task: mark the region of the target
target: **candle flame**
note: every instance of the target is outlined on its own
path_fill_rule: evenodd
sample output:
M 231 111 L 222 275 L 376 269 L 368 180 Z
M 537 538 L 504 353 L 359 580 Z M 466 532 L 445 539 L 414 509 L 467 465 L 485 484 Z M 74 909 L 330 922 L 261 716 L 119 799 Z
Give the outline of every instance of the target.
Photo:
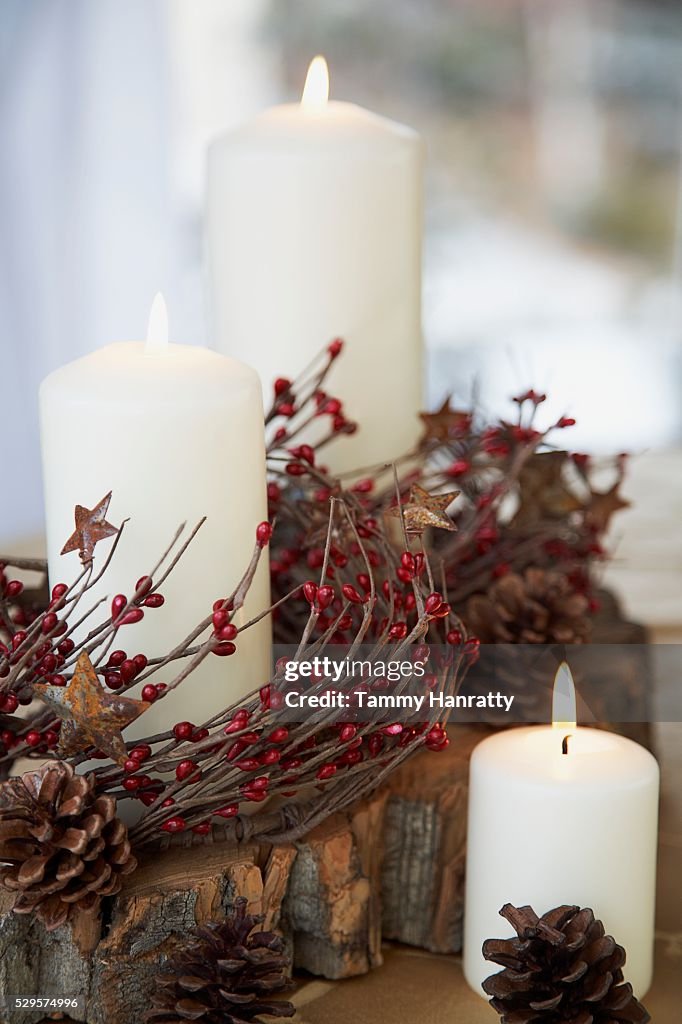
M 329 94 L 329 74 L 327 62 L 323 56 L 319 55 L 314 57 L 309 66 L 301 99 L 301 105 L 303 109 L 312 112 L 319 112 L 326 107 Z
M 575 688 L 573 678 L 568 664 L 564 661 L 560 664 L 555 677 L 552 706 L 552 724 L 554 729 L 562 730 L 564 733 L 572 731 L 576 728 L 577 713 Z
M 166 304 L 162 293 L 158 292 L 155 296 L 150 310 L 145 348 L 147 352 L 163 350 L 168 347 L 168 316 Z

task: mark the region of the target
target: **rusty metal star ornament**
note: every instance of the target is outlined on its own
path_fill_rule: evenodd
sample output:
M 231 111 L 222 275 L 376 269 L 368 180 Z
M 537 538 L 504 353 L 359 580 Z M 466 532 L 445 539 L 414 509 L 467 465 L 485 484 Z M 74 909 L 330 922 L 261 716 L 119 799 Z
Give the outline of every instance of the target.
M 428 526 L 455 532 L 457 528 L 445 511 L 460 492 L 456 491 L 437 495 L 433 495 L 415 483 L 411 488 L 407 502 L 399 506 L 393 506 L 387 510 L 387 514 L 398 518 L 402 512 L 405 529 L 408 534 L 420 535 Z
M 424 412 L 418 413 L 426 430 L 420 442 L 423 444 L 431 440 L 442 443 L 446 442 L 451 438 L 466 432 L 471 427 L 472 416 L 470 412 L 453 409 L 450 405 L 451 396 L 447 396 L 439 409 L 432 413 Z
M 74 514 L 75 522 L 75 530 L 69 538 L 61 551 L 62 555 L 78 550 L 82 565 L 89 565 L 93 559 L 94 548 L 99 541 L 112 536 L 118 533 L 117 528 L 105 521 L 112 495 L 111 491 L 97 503 L 93 509 L 88 509 L 80 505 L 76 505 Z
M 619 494 L 620 480 L 608 490 L 604 492 L 591 491 L 591 496 L 587 508 L 587 520 L 600 533 L 606 532 L 609 528 L 612 516 L 619 511 L 629 507 L 631 503 Z
M 522 468 L 519 475 L 519 508 L 513 520 L 514 527 L 527 527 L 547 519 L 562 519 L 574 512 L 580 511 L 584 506 L 582 500 L 567 487 L 565 479 L 565 472 L 568 461 L 568 453 L 564 451 L 534 452 Z
M 121 766 L 127 757 L 121 730 L 150 707 L 148 702 L 134 700 L 115 694 L 109 695 L 100 684 L 95 670 L 87 652 L 83 652 L 78 659 L 72 680 L 66 687 L 43 684 L 34 684 L 33 688 L 36 694 L 55 712 L 62 722 L 58 749 L 61 756 L 66 757 L 81 753 L 90 746 L 102 751 Z

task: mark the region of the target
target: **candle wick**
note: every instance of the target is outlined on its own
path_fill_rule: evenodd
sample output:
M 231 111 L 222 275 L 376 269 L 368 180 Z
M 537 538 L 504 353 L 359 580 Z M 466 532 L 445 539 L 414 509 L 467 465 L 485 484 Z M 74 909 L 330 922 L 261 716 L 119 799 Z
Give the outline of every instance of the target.
M 567 756 L 568 752 L 568 741 L 570 737 L 570 734 L 564 737 L 562 741 L 562 754 Z

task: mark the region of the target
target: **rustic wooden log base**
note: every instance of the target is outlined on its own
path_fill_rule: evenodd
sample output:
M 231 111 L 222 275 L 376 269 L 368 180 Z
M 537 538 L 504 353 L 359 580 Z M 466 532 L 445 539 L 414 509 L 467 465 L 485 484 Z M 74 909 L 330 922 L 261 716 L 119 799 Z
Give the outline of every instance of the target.
M 294 966 L 329 979 L 338 979 L 364 973 L 381 963 L 381 908 L 380 904 L 381 834 L 387 792 L 383 791 L 357 805 L 349 812 L 334 815 L 298 843 L 283 908 L 283 926 L 293 943 Z
M 386 795 L 382 793 L 359 804 L 352 812 L 335 815 L 295 845 L 273 846 L 217 844 L 173 848 L 147 857 L 103 914 L 78 914 L 72 922 L 49 934 L 38 920 L 11 914 L 13 896 L 3 893 L 0 898 L 0 992 L 10 995 L 81 995 L 85 1001 L 85 1014 L 72 1011 L 73 1019 L 91 1024 L 140 1024 L 148 1007 L 155 976 L 165 959 L 181 946 L 194 925 L 223 917 L 237 895 L 247 897 L 252 912 L 265 914 L 265 926 L 281 930 L 294 954 L 296 966 L 325 977 L 337 979 L 362 974 L 381 963 L 380 838 Z M 1 1024 L 36 1024 L 44 1015 L 23 1012 L 0 1014 Z
M 92 1024 L 141 1024 L 160 964 L 181 945 L 194 925 L 222 917 L 236 896 L 246 896 L 253 912 L 265 914 L 267 926 L 283 932 L 297 967 L 333 980 L 364 973 L 381 963 L 382 936 L 439 953 L 458 952 L 461 946 L 469 759 L 476 744 L 494 729 L 483 725 L 449 725 L 450 747 L 441 753 L 420 752 L 399 766 L 378 793 L 348 811 L 333 816 L 295 844 L 276 846 L 225 842 L 170 849 L 149 855 L 100 915 L 78 914 L 73 922 L 50 934 L 35 919 L 11 914 L 12 895 L 0 892 L 0 994 L 84 996 L 85 1014 L 71 1013 L 74 1019 Z M 611 595 L 602 595 L 604 606 L 593 637 L 597 643 L 632 645 L 629 649 L 604 649 L 604 666 L 592 664 L 592 674 L 603 679 L 604 701 L 594 710 L 603 721 L 640 717 L 642 721 L 616 728 L 646 744 L 650 739 L 649 682 L 651 673 L 644 629 L 625 621 Z M 0 1014 L 0 1024 L 37 1024 L 43 1015 L 23 1012 Z
M 617 598 L 610 591 L 600 590 L 598 596 L 601 608 L 595 619 L 592 640 L 594 645 L 605 645 L 603 663 L 595 681 L 603 686 L 604 697 L 595 710 L 601 722 L 600 727 L 611 729 L 654 751 L 652 720 L 653 716 L 652 700 L 654 671 L 647 627 L 628 621 L 624 616 Z M 616 721 L 616 726 L 602 724 Z
M 142 1021 L 160 964 L 183 942 L 190 928 L 223 915 L 236 896 L 246 896 L 253 912 L 264 913 L 268 927 L 278 927 L 283 896 L 296 851 L 290 846 L 277 846 L 267 851 L 251 845 L 240 848 L 217 845 L 173 850 L 152 857 L 138 868 L 114 902 L 109 924 L 99 915 L 78 914 L 74 921 L 49 934 L 34 918 L 10 914 L 11 897 L 5 899 L 0 925 L 0 992 L 13 995 L 83 996 L 86 1003 L 85 1015 L 71 1010 L 72 1018 L 92 1024 L 138 1024 Z M 40 1011 L 33 1016 L 23 1011 L 2 1015 L 3 1024 L 34 1024 L 44 1016 Z
M 384 825 L 384 853 L 381 884 L 384 937 L 441 953 L 457 952 L 461 949 L 469 762 L 474 746 L 495 730 L 487 726 L 451 726 L 447 727 L 451 745 L 435 757 L 427 752 L 419 753 L 398 768 L 387 782 L 388 797 Z

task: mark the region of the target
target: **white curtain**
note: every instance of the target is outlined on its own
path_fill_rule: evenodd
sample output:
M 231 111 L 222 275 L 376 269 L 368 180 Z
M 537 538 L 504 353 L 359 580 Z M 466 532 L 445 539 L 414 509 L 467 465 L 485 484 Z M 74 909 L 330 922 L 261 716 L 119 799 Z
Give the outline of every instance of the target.
M 163 4 L 154 0 L 4 0 L 0 14 L 1 61 L 0 66 L 0 333 L 2 396 L 0 538 L 40 532 L 42 520 L 37 417 L 37 389 L 42 376 L 58 365 L 112 339 L 138 336 L 144 325 L 150 298 L 169 274 L 170 229 L 167 149 L 167 100 Z

